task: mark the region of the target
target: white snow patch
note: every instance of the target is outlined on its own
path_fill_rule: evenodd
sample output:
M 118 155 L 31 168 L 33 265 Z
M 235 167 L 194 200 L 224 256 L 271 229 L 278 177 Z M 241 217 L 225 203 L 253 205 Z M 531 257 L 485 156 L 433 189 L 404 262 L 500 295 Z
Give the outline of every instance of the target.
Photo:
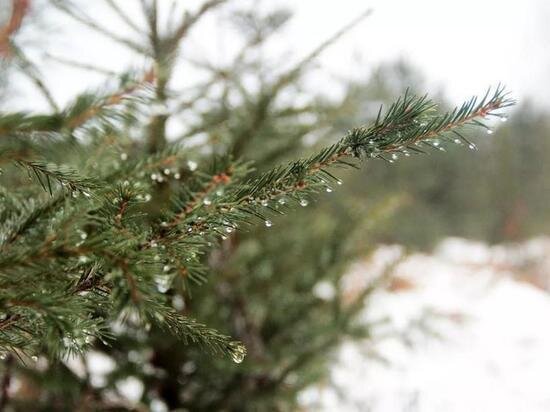
M 301 404 L 310 410 L 391 412 L 395 411 L 446 412 L 460 411 L 539 412 L 550 410 L 550 329 L 547 325 L 550 318 L 550 297 L 544 290 L 550 276 L 550 238 L 540 238 L 516 245 L 492 246 L 460 239 L 448 239 L 442 242 L 431 256 L 416 254 L 396 260 L 402 252 L 394 254 L 392 273 L 410 282 L 413 287 L 395 292 L 381 290 L 371 297 L 363 316 L 364 322 L 375 322 L 385 317 L 387 323 L 374 329 L 374 339 L 364 343 L 346 343 L 340 349 L 330 374 L 330 381 L 304 391 L 301 396 Z M 364 279 L 371 277 L 381 254 L 388 256 L 388 247 L 383 247 L 371 262 L 364 262 L 353 268 L 346 281 L 356 283 L 362 273 Z

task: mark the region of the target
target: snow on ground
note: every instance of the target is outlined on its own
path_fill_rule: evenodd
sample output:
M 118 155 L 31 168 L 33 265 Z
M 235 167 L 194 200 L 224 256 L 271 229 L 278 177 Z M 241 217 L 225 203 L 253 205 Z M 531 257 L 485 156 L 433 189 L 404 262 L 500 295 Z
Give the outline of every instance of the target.
M 363 317 L 364 322 L 376 322 L 386 317 L 386 322 L 376 327 L 373 342 L 344 344 L 337 355 L 332 368 L 330 381 L 305 391 L 301 397 L 302 404 L 309 410 L 390 412 L 397 411 L 441 412 L 466 411 L 533 412 L 550 410 L 550 298 L 547 292 L 550 278 L 550 238 L 537 238 L 522 244 L 490 247 L 485 244 L 458 239 L 445 239 L 431 255 L 417 254 L 405 255 L 400 247 L 381 247 L 368 261 L 355 266 L 345 280 L 349 290 L 389 269 L 393 278 L 388 288 L 371 296 Z

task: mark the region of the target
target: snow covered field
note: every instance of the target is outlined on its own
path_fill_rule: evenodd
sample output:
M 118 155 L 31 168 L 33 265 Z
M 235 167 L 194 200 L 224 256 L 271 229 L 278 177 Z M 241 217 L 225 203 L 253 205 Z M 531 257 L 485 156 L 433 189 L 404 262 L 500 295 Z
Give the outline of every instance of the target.
M 369 261 L 357 264 L 345 280 L 351 285 L 366 282 L 389 268 L 393 278 L 388 288 L 373 295 L 364 316 L 364 322 L 376 322 L 385 317 L 386 322 L 375 328 L 375 342 L 344 344 L 334 360 L 330 381 L 304 392 L 300 399 L 306 409 L 332 411 L 413 412 L 468 411 L 533 412 L 550 410 L 550 297 L 550 238 L 537 238 L 522 244 L 490 247 L 483 244 L 459 239 L 445 239 L 430 256 L 422 254 L 405 255 L 401 247 L 385 246 L 377 250 Z

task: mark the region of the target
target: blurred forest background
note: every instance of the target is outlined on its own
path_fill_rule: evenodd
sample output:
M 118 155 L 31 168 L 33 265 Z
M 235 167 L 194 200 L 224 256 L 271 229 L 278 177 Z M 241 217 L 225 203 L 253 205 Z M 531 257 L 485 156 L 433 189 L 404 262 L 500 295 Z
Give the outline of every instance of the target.
M 359 170 L 338 174 L 344 184 L 284 218 L 274 220 L 272 229 L 263 227 L 232 236 L 207 258 L 212 272 L 207 283 L 174 295 L 174 306 L 243 341 L 248 347 L 248 359 L 240 366 L 206 355 L 194 346 L 185 346 L 155 329 L 147 336 L 132 330 L 117 330 L 118 339 L 110 347 L 98 342 L 93 356 L 113 359 L 116 365 L 101 379 L 74 372 L 75 366 L 52 365 L 36 368 L 19 366 L 24 385 L 16 396 L 22 411 L 39 400 L 42 410 L 66 410 L 94 399 L 100 409 L 132 409 L 113 394 L 139 381 L 144 385 L 137 400 L 157 411 L 180 408 L 192 410 L 290 410 L 299 392 L 325 375 L 330 353 L 346 338 L 368 339 L 371 325 L 358 324 L 354 317 L 363 307 L 363 301 L 379 284 L 374 282 L 356 295 L 343 293 L 340 280 L 353 261 L 367 256 L 379 243 L 397 243 L 411 250 L 429 250 L 442 238 L 455 236 L 495 243 L 518 241 L 550 232 L 550 125 L 546 110 L 522 100 L 505 122 L 492 121 L 495 133 L 470 137 L 478 150 L 469 150 L 465 144 L 450 148 L 444 153 L 404 156 L 393 162 L 371 161 Z M 315 53 L 285 71 L 272 61 L 268 51 L 270 38 L 282 35 L 292 12 L 283 8 L 225 8 L 221 16 L 233 26 L 237 52 L 229 65 L 218 66 L 193 58 L 184 63 L 200 74 L 194 84 L 172 89 L 167 105 L 179 123 L 170 139 L 181 139 L 198 157 L 208 153 L 231 151 L 234 156 L 256 161 L 258 172 L 306 154 L 345 134 L 348 129 L 373 120 L 380 104 L 390 104 L 408 88 L 422 95 L 427 87 L 422 71 L 403 60 L 371 66 L 363 78 L 336 78 L 340 94 L 313 92 L 303 85 L 315 67 Z M 2 62 L 0 77 L 1 108 L 7 109 L 18 99 L 42 99 L 39 93 L 28 95 L 47 65 L 60 65 L 61 58 L 44 57 L 42 46 L 55 55 L 55 43 L 41 44 L 41 33 L 48 35 L 49 19 L 68 16 L 53 9 L 58 2 L 37 2 L 22 31 L 20 45 L 23 53 Z M 88 89 L 98 75 L 94 69 L 87 71 L 76 64 L 74 70 Z M 8 16 L 7 0 L 1 0 L 0 22 Z M 130 155 L 134 144 L 131 138 L 120 143 Z M 439 100 L 444 108 L 457 102 L 444 101 L 443 92 Z M 72 2 L 93 11 L 95 5 Z

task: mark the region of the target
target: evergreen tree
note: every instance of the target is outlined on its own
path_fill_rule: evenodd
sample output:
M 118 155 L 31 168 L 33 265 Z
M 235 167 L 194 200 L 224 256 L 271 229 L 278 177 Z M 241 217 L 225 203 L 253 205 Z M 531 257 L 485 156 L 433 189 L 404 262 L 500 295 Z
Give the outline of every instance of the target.
M 513 104 L 501 86 L 445 112 L 427 97 L 407 92 L 388 107 L 381 107 L 372 120 L 337 137 L 326 132 L 340 107 L 316 95 L 300 106 L 291 99 L 317 56 L 364 17 L 358 18 L 288 70 L 275 73 L 257 51 L 282 28 L 291 14 L 283 10 L 261 13 L 237 9 L 232 16 L 243 36 L 243 48 L 226 68 L 197 62 L 206 80 L 178 94 L 171 86 L 181 44 L 200 19 L 228 1 L 210 0 L 177 20 L 178 2 L 162 22 L 157 1 L 140 1 L 147 26 L 142 28 L 126 15 L 122 2 L 103 1 L 140 38 L 124 38 L 84 13 L 78 3 L 52 0 L 50 6 L 143 56 L 151 63 L 151 69 L 120 74 L 103 89 L 82 93 L 64 107 L 59 107 L 37 69 L 18 45 L 16 35 L 29 2 L 13 0 L 9 22 L 0 36 L 4 63 L 24 72 L 51 105 L 51 113 L 0 112 L 0 276 L 0 346 L 4 375 L 0 405 L 17 410 L 125 410 L 135 408 L 115 393 L 130 376 L 146 385 L 139 403 L 152 409 L 225 410 L 290 410 L 300 389 L 322 378 L 329 352 L 347 337 L 368 338 L 369 327 L 355 321 L 375 283 L 356 291 L 345 290 L 340 280 L 350 262 L 367 252 L 368 229 L 389 217 L 399 200 L 391 196 L 381 198 L 376 208 L 367 208 L 359 201 L 327 196 L 342 184 L 337 169 L 358 168 L 361 162 L 381 159 L 393 164 L 398 158 L 458 144 L 474 147 L 465 135 L 474 128 L 490 131 L 485 119 L 504 117 L 503 110 Z M 65 363 L 71 357 L 87 360 L 89 351 L 107 354 L 117 366 L 100 382 L 88 370 L 78 374 Z M 166 122 L 184 113 L 187 124 L 182 136 L 169 136 Z M 9 398 L 8 383 L 16 376 L 22 388 Z M 303 145 L 304 138 L 315 138 L 315 145 Z M 201 135 L 198 145 L 188 142 Z

